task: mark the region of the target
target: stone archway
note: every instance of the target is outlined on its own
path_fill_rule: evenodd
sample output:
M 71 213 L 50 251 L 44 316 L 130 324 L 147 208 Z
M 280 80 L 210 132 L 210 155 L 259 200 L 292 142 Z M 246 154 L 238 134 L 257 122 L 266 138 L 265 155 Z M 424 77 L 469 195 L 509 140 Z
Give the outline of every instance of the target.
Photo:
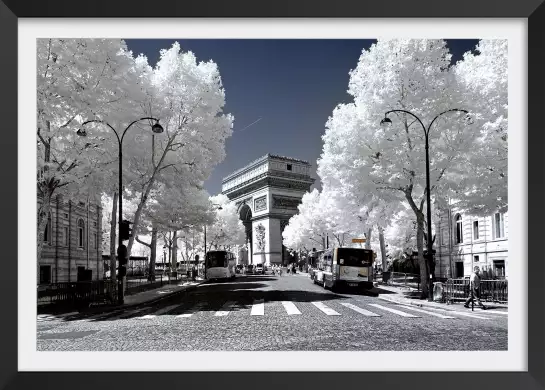
M 315 179 L 310 176 L 310 165 L 307 161 L 275 155 L 267 154 L 229 175 L 222 180 L 222 193 L 237 205 L 239 216 L 245 227 L 248 249 L 249 263 L 278 264 L 284 263 L 289 258 L 285 248 L 282 244 L 282 232 L 285 222 L 298 212 L 298 207 L 304 194 L 309 191 Z M 259 249 L 254 247 L 257 240 L 255 227 L 263 225 L 265 237 L 263 241 L 264 247 Z
M 252 210 L 247 204 L 243 204 L 239 210 L 239 217 L 243 224 L 245 229 L 246 236 L 246 240 L 248 255 L 248 264 L 252 264 L 253 247 L 252 220 Z

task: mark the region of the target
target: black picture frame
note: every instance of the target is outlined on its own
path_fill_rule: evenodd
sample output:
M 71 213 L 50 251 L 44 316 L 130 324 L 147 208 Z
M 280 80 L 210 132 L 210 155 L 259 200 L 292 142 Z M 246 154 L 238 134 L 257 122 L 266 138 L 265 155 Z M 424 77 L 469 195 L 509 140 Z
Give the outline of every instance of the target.
M 352 387 L 376 387 L 383 389 L 438 387 L 442 390 L 453 389 L 545 389 L 545 330 L 544 313 L 545 309 L 543 279 L 545 272 L 543 256 L 541 252 L 542 232 L 540 228 L 545 217 L 543 198 L 545 171 L 545 141 L 542 111 L 545 107 L 545 89 L 543 53 L 545 53 L 545 34 L 541 26 L 545 25 L 545 7 L 542 0 L 519 1 L 477 0 L 460 0 L 456 2 L 389 0 L 370 2 L 347 0 L 326 1 L 320 0 L 262 2 L 251 0 L 229 1 L 216 0 L 187 2 L 183 1 L 156 0 L 151 4 L 137 4 L 133 1 L 74 1 L 4 0 L 0 5 L 1 77 L 2 103 L 0 109 L 2 128 L 0 161 L 5 189 L 1 192 L 0 213 L 3 218 L 1 239 L 4 269 L 0 274 L 0 298 L 2 313 L 0 340 L 1 361 L 0 372 L 0 389 L 44 388 L 67 389 L 147 389 L 159 386 L 175 388 L 215 388 L 224 384 L 241 388 L 258 386 L 275 387 L 334 388 L 340 385 Z M 507 17 L 528 18 L 528 178 L 528 235 L 528 372 L 385 372 L 361 373 L 349 372 L 277 373 L 273 372 L 163 373 L 129 372 L 125 373 L 93 372 L 17 372 L 17 301 L 14 297 L 17 290 L 17 264 L 13 259 L 19 260 L 19 270 L 35 266 L 17 258 L 17 232 L 20 225 L 24 234 L 35 234 L 35 226 L 25 226 L 25 221 L 17 220 L 17 170 L 12 168 L 19 152 L 24 153 L 23 148 L 18 151 L 17 130 L 17 21 L 24 17 L 350 17 Z M 516 254 L 510 256 L 516 261 Z

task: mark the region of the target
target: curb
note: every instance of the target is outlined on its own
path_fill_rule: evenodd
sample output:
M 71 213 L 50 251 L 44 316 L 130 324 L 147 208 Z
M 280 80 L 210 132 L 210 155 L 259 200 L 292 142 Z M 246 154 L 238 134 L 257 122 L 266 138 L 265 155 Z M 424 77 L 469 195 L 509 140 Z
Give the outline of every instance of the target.
M 422 303 L 419 303 L 411 301 L 407 301 L 392 299 L 385 297 L 378 296 L 379 299 L 394 303 L 399 304 L 403 304 L 407 305 L 407 304 L 419 307 L 429 306 L 430 307 L 435 307 L 437 306 L 431 305 L 426 305 Z

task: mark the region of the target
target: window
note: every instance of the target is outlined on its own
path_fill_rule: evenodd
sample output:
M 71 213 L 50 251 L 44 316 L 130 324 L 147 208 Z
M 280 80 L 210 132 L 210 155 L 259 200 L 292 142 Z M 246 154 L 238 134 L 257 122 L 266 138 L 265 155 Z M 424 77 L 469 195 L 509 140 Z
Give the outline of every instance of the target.
M 64 213 L 63 216 L 64 214 L 64 218 L 68 219 L 69 216 L 68 213 Z
M 40 284 L 47 284 L 51 283 L 51 266 L 49 265 L 45 265 L 47 266 L 40 266 Z
M 504 236 L 504 214 L 500 213 L 496 213 L 493 220 L 494 234 L 495 238 L 503 238 Z
M 85 225 L 83 219 L 80 219 L 79 218 L 77 227 L 78 231 L 78 246 L 79 248 L 83 248 L 84 246 L 84 235 Z
M 462 218 L 460 214 L 459 213 L 456 217 L 456 243 L 458 244 L 463 242 L 463 231 Z
M 98 244 L 97 233 L 94 233 L 93 236 L 94 244 L 94 248 L 97 249 L 98 249 Z
M 474 240 L 478 240 L 479 238 L 479 226 L 478 221 L 474 221 L 473 224 L 473 234 Z
M 287 169 L 288 171 L 292 171 L 292 164 L 287 164 Z
M 474 262 L 479 262 L 479 257 L 480 256 L 476 255 L 474 257 Z

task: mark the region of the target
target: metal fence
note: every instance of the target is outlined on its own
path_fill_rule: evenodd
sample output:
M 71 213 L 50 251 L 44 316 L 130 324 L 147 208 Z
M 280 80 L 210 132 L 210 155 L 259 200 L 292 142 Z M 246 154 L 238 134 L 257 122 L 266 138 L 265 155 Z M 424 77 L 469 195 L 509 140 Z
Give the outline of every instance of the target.
M 112 281 L 107 279 L 96 281 L 62 282 L 38 286 L 37 296 L 38 306 L 54 304 L 72 305 L 87 304 L 113 304 L 117 303 L 117 281 Z M 126 296 L 149 290 L 161 287 L 168 284 L 176 284 L 187 279 L 186 275 L 177 274 L 176 276 L 166 275 L 157 275 L 154 281 L 148 280 L 147 276 L 131 276 L 126 278 L 125 288 L 124 292 Z
M 97 281 L 71 282 L 62 282 L 38 286 L 38 292 L 37 297 L 38 301 L 38 305 L 66 303 L 71 304 L 96 302 L 103 301 L 109 303 L 114 303 L 117 299 L 117 290 L 116 283 L 109 280 L 101 280 Z
M 507 280 L 481 280 L 479 289 L 480 299 L 487 302 L 506 303 L 508 302 L 508 285 Z M 470 280 L 467 278 L 461 278 L 457 279 L 448 279 L 443 285 L 443 296 L 442 300 L 451 303 L 455 301 L 464 301 L 469 297 L 470 289 Z
M 416 274 L 405 273 L 393 272 L 382 272 L 382 280 L 384 284 L 390 285 L 394 285 L 406 287 L 411 287 L 420 290 L 420 275 Z

